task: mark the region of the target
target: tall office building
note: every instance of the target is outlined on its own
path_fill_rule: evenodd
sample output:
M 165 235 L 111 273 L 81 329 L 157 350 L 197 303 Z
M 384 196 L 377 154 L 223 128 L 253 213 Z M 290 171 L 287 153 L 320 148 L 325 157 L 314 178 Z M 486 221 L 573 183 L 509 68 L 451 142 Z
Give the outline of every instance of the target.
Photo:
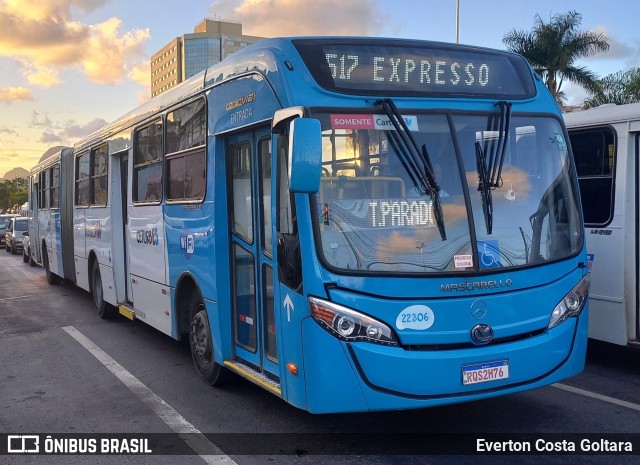
M 152 56 L 151 63 L 151 96 L 154 97 L 212 65 L 221 61 L 230 54 L 262 39 L 262 37 L 248 36 L 242 34 L 242 23 L 205 19 L 194 28 L 194 33 L 183 35 L 174 39 Z

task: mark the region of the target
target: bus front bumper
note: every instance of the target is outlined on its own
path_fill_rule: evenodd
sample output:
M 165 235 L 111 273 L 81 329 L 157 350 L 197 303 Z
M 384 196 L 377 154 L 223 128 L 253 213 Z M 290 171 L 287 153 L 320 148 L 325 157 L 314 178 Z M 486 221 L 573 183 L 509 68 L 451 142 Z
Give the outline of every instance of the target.
M 581 372 L 584 367 L 587 338 L 587 307 L 579 317 L 569 319 L 557 327 L 521 341 L 486 346 L 451 350 L 406 350 L 401 347 L 391 347 L 369 343 L 346 343 L 337 339 L 321 328 L 310 318 L 303 321 L 304 361 L 307 390 L 308 409 L 315 413 L 386 410 L 419 408 L 488 398 L 546 386 Z M 501 366 L 508 376 L 503 379 L 469 380 L 468 369 L 492 364 Z

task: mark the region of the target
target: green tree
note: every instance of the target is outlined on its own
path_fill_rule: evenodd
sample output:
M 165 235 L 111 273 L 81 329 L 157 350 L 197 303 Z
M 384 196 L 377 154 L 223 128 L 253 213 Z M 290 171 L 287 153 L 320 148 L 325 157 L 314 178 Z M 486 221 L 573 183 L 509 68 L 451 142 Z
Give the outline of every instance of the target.
M 5 212 L 17 205 L 22 205 L 28 200 L 28 185 L 26 180 L 22 179 L 16 179 L 8 181 L 0 182 L 0 208 Z
M 18 205 L 21 206 L 27 201 L 28 197 L 28 187 L 21 187 L 17 188 L 11 192 L 10 198 L 10 202 L 12 206 Z
M 616 73 L 610 74 L 597 81 L 595 86 L 589 90 L 589 97 L 585 100 L 584 107 L 586 109 L 609 103 L 622 104 L 640 102 L 640 68 L 633 68 L 626 71 L 620 71 Z
M 603 34 L 579 30 L 582 19 L 582 15 L 573 10 L 565 14 L 559 14 L 552 17 L 549 23 L 544 23 L 540 16 L 536 14 L 532 31 L 512 30 L 502 38 L 508 50 L 518 53 L 524 56 L 543 80 L 554 97 L 560 105 L 565 97 L 561 90 L 564 79 L 590 90 L 594 86 L 597 76 L 585 67 L 576 65 L 576 60 L 601 52 L 606 52 L 609 48 L 609 39 Z
M 5 211 L 9 208 L 10 204 L 10 191 L 8 183 L 4 182 L 0 182 L 0 210 Z

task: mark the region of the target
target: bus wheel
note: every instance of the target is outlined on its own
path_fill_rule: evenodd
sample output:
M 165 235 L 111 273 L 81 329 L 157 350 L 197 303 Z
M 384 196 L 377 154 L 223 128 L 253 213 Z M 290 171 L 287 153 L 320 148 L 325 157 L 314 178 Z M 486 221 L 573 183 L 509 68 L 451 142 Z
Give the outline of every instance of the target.
M 103 289 L 98 261 L 96 259 L 94 262 L 91 277 L 92 275 L 92 296 L 99 318 L 108 319 L 114 317 L 116 313 L 116 307 L 108 303 L 104 300 Z
M 189 336 L 192 358 L 197 371 L 201 379 L 212 386 L 224 384 L 226 372 L 222 366 L 215 362 L 213 355 L 213 342 L 205 305 L 196 294 L 192 299 L 191 311 L 192 317 Z
M 61 280 L 60 277 L 55 274 L 51 272 L 49 265 L 48 256 L 48 251 L 44 248 L 43 254 L 43 258 L 45 271 L 48 284 L 53 285 L 55 285 L 60 284 Z

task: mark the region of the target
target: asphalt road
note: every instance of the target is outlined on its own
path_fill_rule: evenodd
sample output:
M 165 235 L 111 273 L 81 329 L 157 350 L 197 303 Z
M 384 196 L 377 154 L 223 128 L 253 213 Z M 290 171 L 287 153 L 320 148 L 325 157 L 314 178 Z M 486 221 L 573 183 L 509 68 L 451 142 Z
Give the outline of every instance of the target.
M 193 367 L 188 347 L 139 322 L 119 317 L 108 322 L 97 318 L 89 294 L 69 284 L 48 287 L 43 269 L 23 264 L 21 256 L 10 256 L 0 249 L 0 435 L 37 433 L 71 437 L 85 433 L 123 434 L 191 432 L 183 436 L 166 436 L 167 440 L 179 448 L 191 443 L 201 455 L 59 455 L 55 456 L 0 455 L 0 464 L 49 464 L 120 463 L 147 464 L 220 463 L 231 465 L 291 463 L 400 464 L 556 463 L 607 464 L 638 463 L 640 452 L 640 351 L 591 342 L 585 372 L 559 385 L 490 400 L 420 410 L 363 414 L 313 415 L 299 410 L 249 382 L 234 376 L 225 388 L 212 388 L 199 380 Z M 468 451 L 468 445 L 483 437 L 534 442 L 539 438 L 570 442 L 583 437 L 609 438 L 618 433 L 635 433 L 634 455 L 568 453 L 564 455 L 455 454 L 455 444 L 460 443 L 460 452 Z M 414 441 L 430 441 L 435 451 L 442 445 L 445 455 L 410 455 Z M 214 446 L 219 446 L 228 453 L 218 456 Z M 154 436 L 160 442 L 165 436 Z

